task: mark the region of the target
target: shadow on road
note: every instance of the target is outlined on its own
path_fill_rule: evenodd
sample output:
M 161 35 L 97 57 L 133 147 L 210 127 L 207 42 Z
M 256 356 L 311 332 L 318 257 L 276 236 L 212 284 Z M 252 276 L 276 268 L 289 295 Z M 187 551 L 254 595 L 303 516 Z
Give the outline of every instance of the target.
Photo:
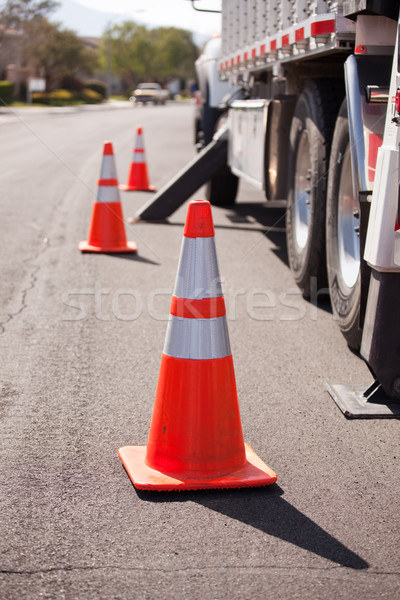
M 195 502 L 209 509 L 262 531 L 267 534 L 288 542 L 340 565 L 354 569 L 365 569 L 370 566 L 367 562 L 293 506 L 282 497 L 283 491 L 277 484 L 263 488 L 257 488 L 233 490 L 222 490 L 187 492 L 176 493 L 172 492 L 149 492 L 136 490 L 140 499 L 151 502 Z
M 143 257 L 136 253 L 111 253 L 107 255 L 114 257 L 121 258 L 137 262 L 142 262 L 148 264 L 159 266 L 160 264 L 159 262 Z
M 257 231 L 264 234 L 274 243 L 276 247 L 273 252 L 288 266 L 288 260 L 286 248 L 285 231 L 285 215 L 286 209 L 281 207 L 270 207 L 265 203 L 238 203 L 230 207 L 219 207 L 223 210 L 226 210 L 226 215 L 233 225 L 218 224 L 214 223 L 215 230 L 224 229 L 248 231 L 252 232 Z M 165 220 L 151 220 L 150 223 L 184 228 L 185 222 L 172 222 Z
M 234 224 L 247 222 L 250 224 L 255 222 L 261 226 L 260 231 L 274 243 L 275 247 L 272 251 L 283 262 L 288 266 L 288 259 L 286 247 L 285 228 L 285 220 L 286 208 L 282 207 L 269 207 L 267 203 L 239 203 L 229 208 L 227 215 L 228 219 Z

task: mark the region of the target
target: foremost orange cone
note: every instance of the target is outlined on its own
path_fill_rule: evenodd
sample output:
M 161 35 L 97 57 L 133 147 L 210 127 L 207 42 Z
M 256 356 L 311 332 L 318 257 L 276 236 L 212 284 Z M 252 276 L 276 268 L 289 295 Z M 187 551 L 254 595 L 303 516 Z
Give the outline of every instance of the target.
M 98 181 L 98 189 L 96 201 L 94 202 L 91 221 L 89 229 L 88 240 L 79 243 L 79 249 L 84 252 L 121 253 L 135 252 L 137 248 L 135 242 L 127 242 L 126 237 L 122 208 L 119 197 L 118 186 L 112 144 L 111 142 L 104 142 L 103 157 L 100 177 Z
M 139 489 L 156 490 L 191 490 L 207 488 L 235 488 L 273 484 L 278 477 L 254 452 L 243 440 L 233 363 L 230 346 L 225 313 L 225 305 L 221 287 L 214 240 L 214 229 L 209 201 L 190 201 L 184 232 L 183 242 L 159 376 L 147 446 L 127 446 L 120 449 L 118 454 L 134 485 Z
M 137 130 L 136 144 L 133 152 L 133 156 L 128 175 L 127 184 L 119 186 L 122 191 L 156 191 L 156 188 L 152 185 L 150 185 L 146 160 L 143 138 L 143 132 L 142 127 L 138 127 Z

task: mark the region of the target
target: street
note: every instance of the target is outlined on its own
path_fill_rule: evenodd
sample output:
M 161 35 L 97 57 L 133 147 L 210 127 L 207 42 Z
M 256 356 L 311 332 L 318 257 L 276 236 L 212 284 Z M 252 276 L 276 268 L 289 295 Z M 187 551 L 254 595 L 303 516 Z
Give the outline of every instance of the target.
M 116 453 L 121 446 L 146 444 L 187 208 L 186 202 L 164 223 L 127 223 L 152 194 L 144 192 L 120 192 L 128 240 L 137 242 L 137 255 L 81 254 L 77 243 L 86 239 L 101 166 L 103 140 L 112 141 L 119 183 L 126 183 L 137 127 L 142 125 L 150 182 L 159 189 L 194 156 L 193 104 L 172 102 L 164 106 L 116 106 L 79 109 L 24 109 L 0 112 L 0 186 L 1 236 L 0 341 L 1 345 L 0 414 L 1 485 L 0 502 L 0 598 L 5 599 L 202 599 L 392 599 L 400 597 L 399 430 L 399 420 L 346 420 L 326 391 L 326 383 L 369 384 L 374 380 L 363 360 L 349 350 L 335 323 L 327 299 L 317 295 L 308 303 L 293 282 L 286 258 L 283 206 L 266 207 L 263 194 L 242 182 L 236 207 L 213 207 L 217 253 L 224 293 L 244 439 L 278 475 L 278 483 L 264 488 L 175 492 L 147 492 L 135 490 Z M 194 197 L 205 197 L 203 188 Z

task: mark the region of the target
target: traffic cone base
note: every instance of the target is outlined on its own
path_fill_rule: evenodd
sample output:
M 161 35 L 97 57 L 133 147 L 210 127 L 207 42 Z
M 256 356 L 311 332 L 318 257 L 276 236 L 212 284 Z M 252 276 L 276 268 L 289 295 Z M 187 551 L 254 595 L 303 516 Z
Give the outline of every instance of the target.
M 126 241 L 126 237 L 121 204 L 118 202 L 96 202 L 93 206 L 92 216 L 89 230 L 88 241 L 83 241 L 79 243 L 79 250 L 83 252 L 112 253 L 131 253 L 136 252 L 137 246 L 135 242 L 130 242 Z
M 115 246 L 113 247 L 102 248 L 90 245 L 85 240 L 79 243 L 78 247 L 81 252 L 102 253 L 133 253 L 137 252 L 137 243 L 128 241 L 124 247 Z
M 146 446 L 127 446 L 120 449 L 118 454 L 132 482 L 137 489 L 163 491 L 176 491 L 206 489 L 260 487 L 275 483 L 278 476 L 258 457 L 250 446 L 244 443 L 246 462 L 242 467 L 226 475 L 209 479 L 205 478 L 190 478 L 186 476 L 182 478 L 175 477 L 156 470 L 146 465 L 146 458 L 147 450 Z

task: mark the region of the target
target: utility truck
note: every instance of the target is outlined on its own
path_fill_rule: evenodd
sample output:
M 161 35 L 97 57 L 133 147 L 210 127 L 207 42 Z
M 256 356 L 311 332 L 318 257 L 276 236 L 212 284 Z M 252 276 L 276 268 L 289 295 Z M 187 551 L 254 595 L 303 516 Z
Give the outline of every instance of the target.
M 391 399 L 400 400 L 400 320 L 397 300 L 400 296 L 400 247 L 395 254 L 395 240 L 398 193 L 398 125 L 400 119 L 400 82 L 396 80 L 399 67 L 398 34 L 399 0 L 222 0 L 221 50 L 217 66 L 220 80 L 226 82 L 234 91 L 216 110 L 208 111 L 207 100 L 213 97 L 213 77 L 209 78 L 203 113 L 206 119 L 203 151 L 138 215 L 143 218 L 164 216 L 176 208 L 176 196 L 183 200 L 208 178 L 209 201 L 221 204 L 235 203 L 238 178 L 243 178 L 264 192 L 267 201 L 287 200 L 286 227 L 288 258 L 295 280 L 306 298 L 328 288 L 334 315 L 349 346 L 361 352 L 377 380 L 376 386 L 367 392 L 351 390 L 350 397 L 363 405 L 383 393 Z M 347 395 L 335 389 L 333 396 Z M 158 200 L 166 201 L 163 209 Z

